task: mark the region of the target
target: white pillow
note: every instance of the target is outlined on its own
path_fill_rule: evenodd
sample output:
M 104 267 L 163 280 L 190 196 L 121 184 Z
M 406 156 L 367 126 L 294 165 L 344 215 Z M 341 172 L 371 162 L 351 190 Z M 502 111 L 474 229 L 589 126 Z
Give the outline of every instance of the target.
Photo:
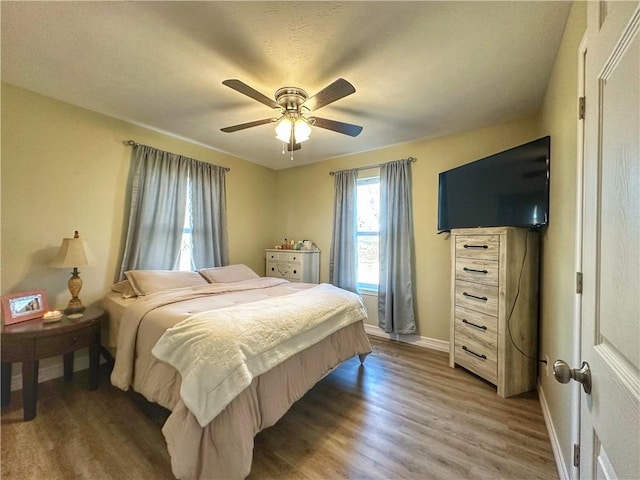
M 124 299 L 135 297 L 136 295 L 129 281 L 127 279 L 112 285 L 111 290 L 117 293 L 121 293 Z
M 206 281 L 198 272 L 186 271 L 162 270 L 135 270 L 124 272 L 130 283 L 133 290 L 138 296 L 146 295 L 160 291 L 176 288 L 193 286 L 206 285 Z
M 243 264 L 236 264 L 220 267 L 214 267 L 201 269 L 197 271 L 211 283 L 231 283 L 258 278 L 260 277 L 250 268 Z

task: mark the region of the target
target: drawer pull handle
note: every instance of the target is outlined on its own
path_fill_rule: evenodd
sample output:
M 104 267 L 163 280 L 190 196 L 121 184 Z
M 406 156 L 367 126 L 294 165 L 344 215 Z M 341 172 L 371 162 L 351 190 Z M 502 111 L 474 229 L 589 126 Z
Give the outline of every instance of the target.
M 463 345 L 462 348 L 464 351 L 474 356 L 483 360 L 485 360 L 487 359 L 486 355 L 482 354 L 483 355 L 474 352 Z
M 466 249 L 485 249 L 485 250 L 489 248 L 488 245 L 477 245 L 469 244 L 465 244 L 462 246 Z
M 466 272 L 478 273 L 483 274 L 488 274 L 488 271 L 486 270 L 481 270 L 464 267 L 463 270 Z
M 467 293 L 468 292 L 463 292 L 463 295 L 474 299 L 486 302 L 489 299 L 486 297 L 481 297 Z
M 476 328 L 481 329 L 486 331 L 487 329 L 488 328 L 484 325 L 479 325 L 469 321 L 465 319 L 462 319 L 462 322 L 468 325 Z

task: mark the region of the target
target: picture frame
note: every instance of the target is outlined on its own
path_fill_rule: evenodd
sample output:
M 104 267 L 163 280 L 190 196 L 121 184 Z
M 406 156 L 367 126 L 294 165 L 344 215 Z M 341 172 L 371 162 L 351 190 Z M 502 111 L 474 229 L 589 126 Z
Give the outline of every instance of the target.
M 42 317 L 49 309 L 45 291 L 43 290 L 31 290 L 33 291 L 20 292 L 11 294 L 3 295 L 1 301 L 2 305 L 3 321 L 4 325 L 8 325 L 20 322 Z

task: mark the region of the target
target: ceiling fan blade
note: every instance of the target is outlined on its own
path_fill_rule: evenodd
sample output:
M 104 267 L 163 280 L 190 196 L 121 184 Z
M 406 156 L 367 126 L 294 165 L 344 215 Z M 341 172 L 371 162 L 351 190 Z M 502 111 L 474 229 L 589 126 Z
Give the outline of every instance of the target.
M 288 143 L 287 146 L 287 151 L 292 152 L 292 151 L 296 151 L 301 149 L 301 143 L 295 143 L 294 142 L 293 147 L 291 143 Z
M 280 105 L 274 100 L 264 95 L 243 82 L 237 79 L 229 79 L 222 82 L 222 83 L 227 86 L 247 96 L 272 108 L 280 108 Z
M 363 129 L 363 127 L 357 125 L 340 122 L 323 118 L 315 117 L 309 117 L 309 120 L 313 121 L 314 126 L 334 131 L 340 133 L 355 137 L 359 135 Z
M 272 118 L 264 119 L 246 123 L 236 125 L 223 128 L 220 130 L 226 133 L 230 133 L 249 128 L 274 122 L 278 119 Z
M 305 101 L 303 106 L 309 108 L 310 111 L 315 111 L 325 106 L 349 95 L 356 91 L 352 84 L 342 78 L 338 78 L 338 79 Z

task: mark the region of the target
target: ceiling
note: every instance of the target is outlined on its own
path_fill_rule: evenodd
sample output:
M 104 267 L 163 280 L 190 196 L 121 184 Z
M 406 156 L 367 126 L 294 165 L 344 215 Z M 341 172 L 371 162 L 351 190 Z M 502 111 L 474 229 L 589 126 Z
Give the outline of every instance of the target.
M 1 2 L 1 80 L 35 92 L 204 145 L 276 170 L 425 138 L 433 138 L 532 116 L 540 109 L 570 7 L 569 2 L 240 2 Z M 273 116 L 270 108 L 221 84 L 224 79 L 239 79 L 271 98 L 280 86 L 298 86 L 312 95 L 342 76 L 354 85 L 357 92 L 317 111 L 320 117 L 364 126 L 363 132 L 356 138 L 317 128 L 292 161 L 276 138 L 272 123 L 233 133 L 221 133 L 220 128 Z

